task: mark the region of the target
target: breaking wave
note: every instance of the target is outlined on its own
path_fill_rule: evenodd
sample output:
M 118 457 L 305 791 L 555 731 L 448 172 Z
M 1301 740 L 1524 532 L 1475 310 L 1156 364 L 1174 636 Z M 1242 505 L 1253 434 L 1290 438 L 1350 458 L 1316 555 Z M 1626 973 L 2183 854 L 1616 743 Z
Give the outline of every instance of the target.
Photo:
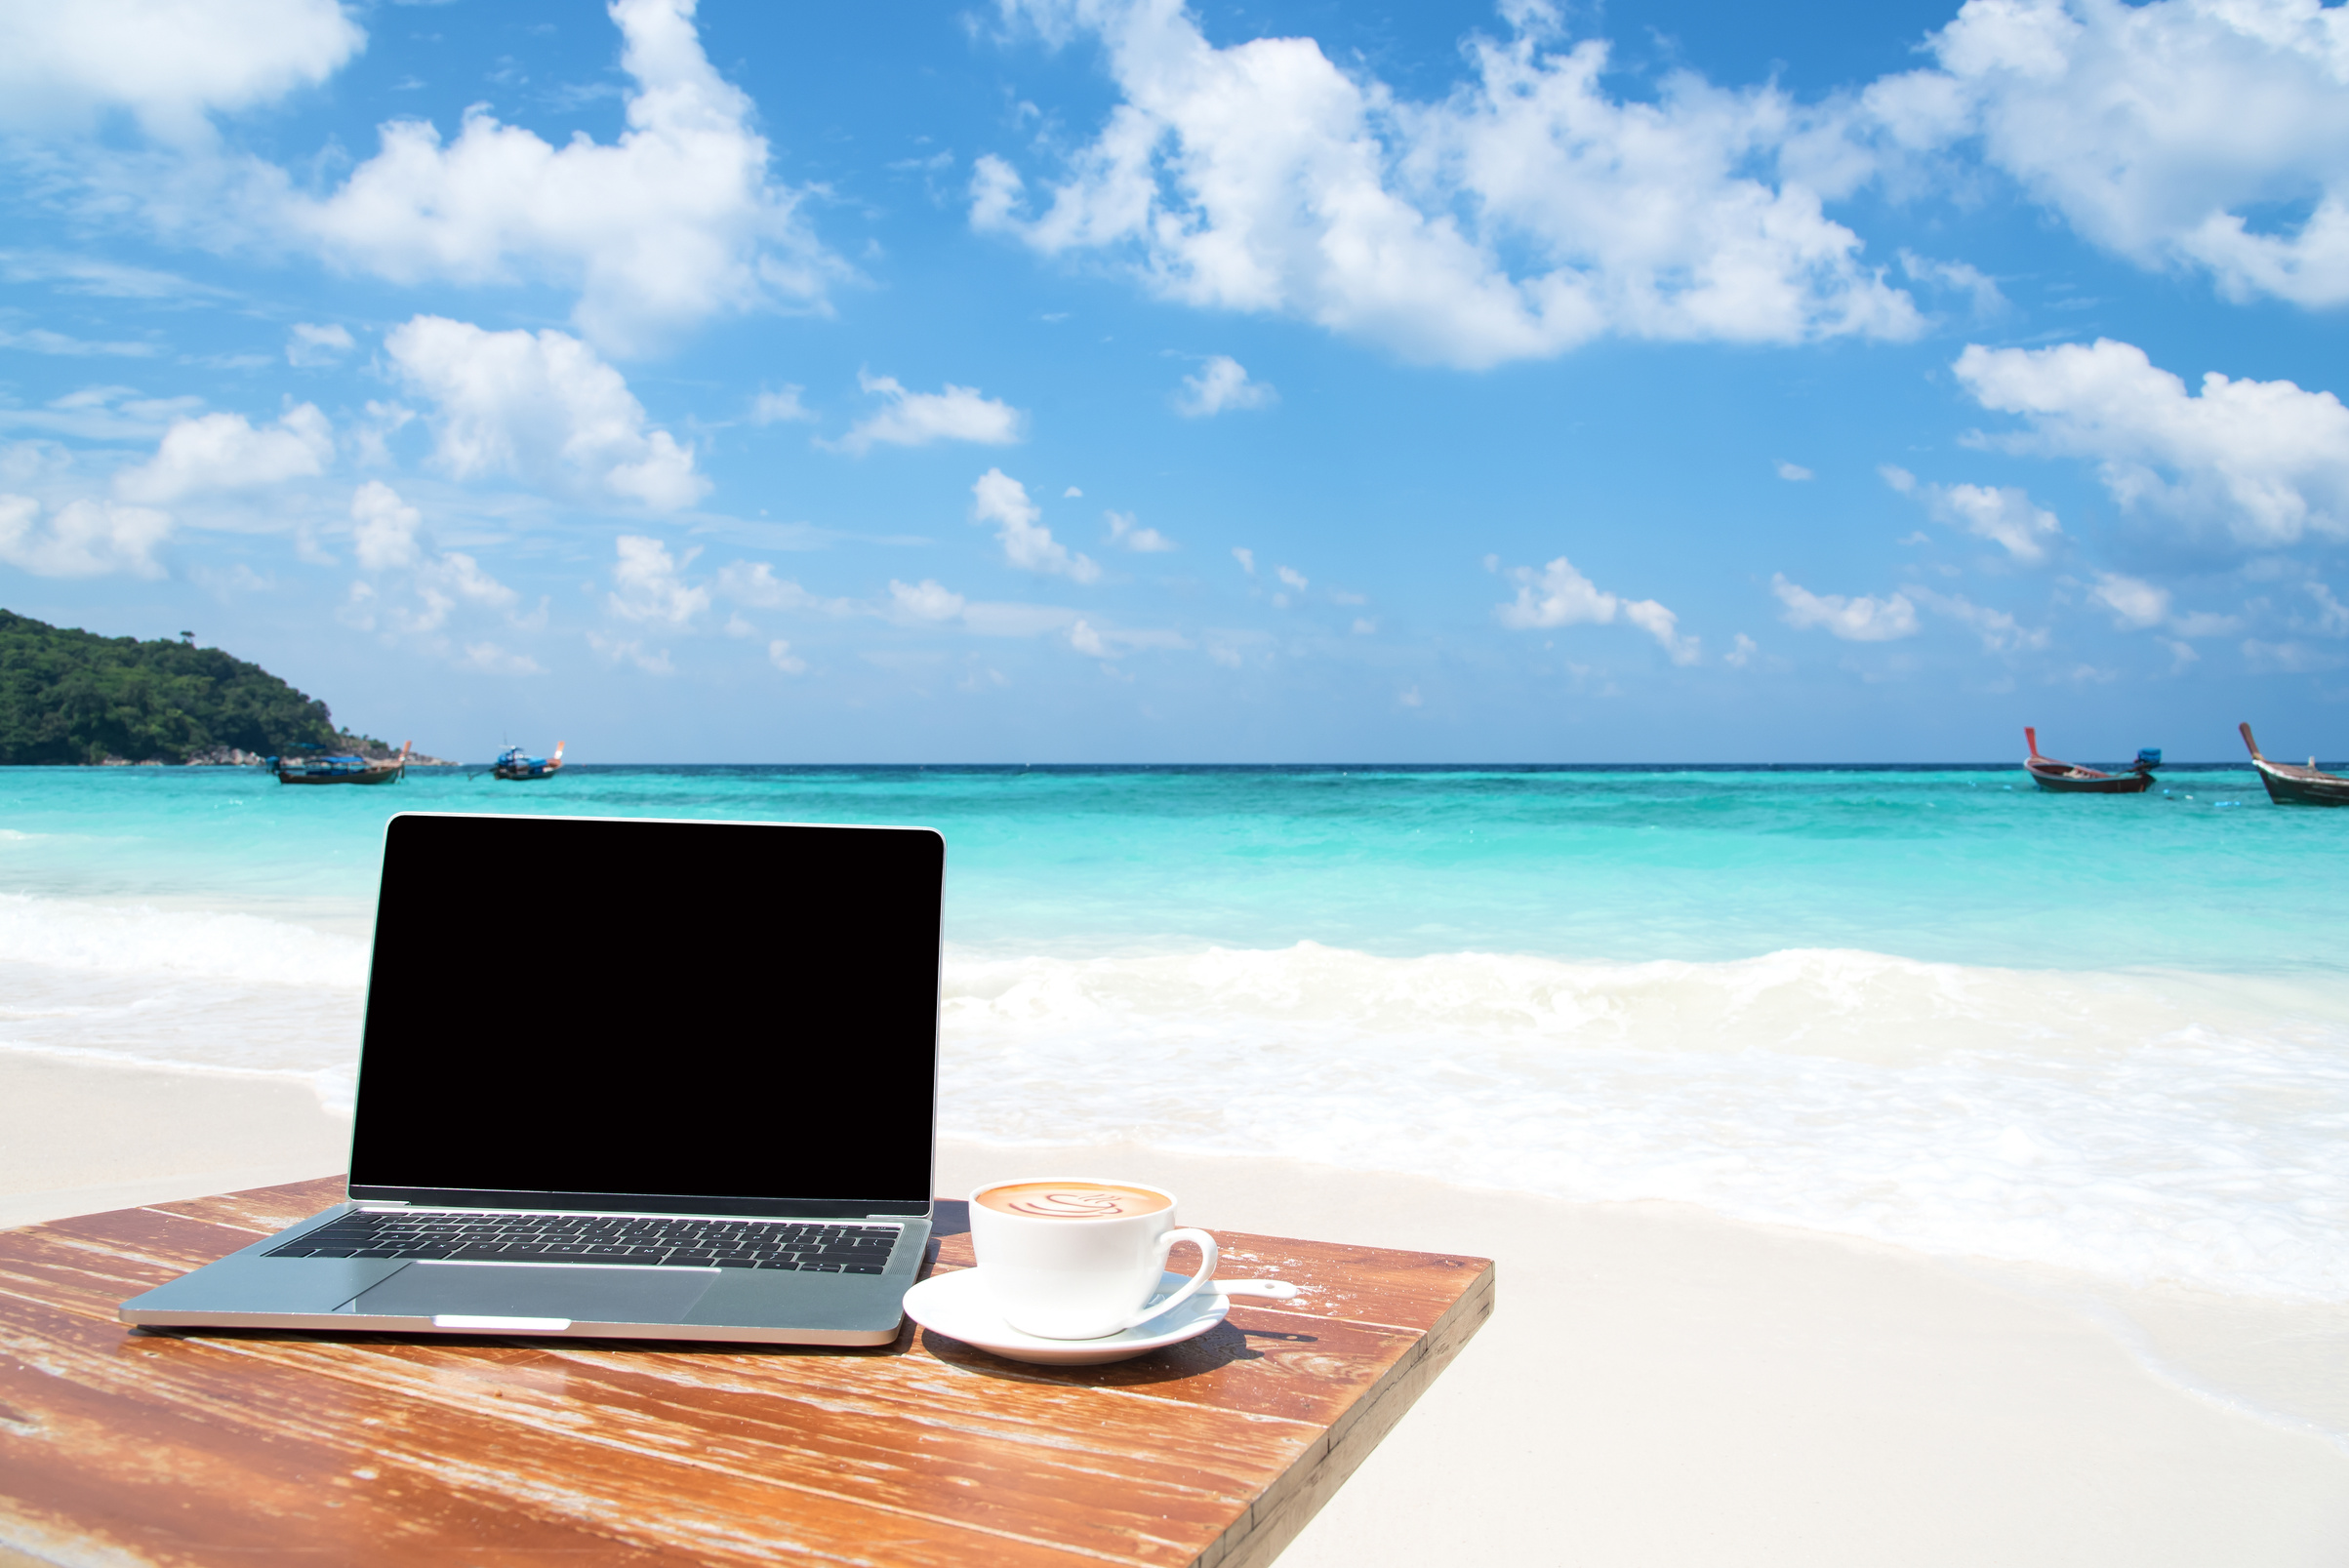
M 947 966 L 943 1131 L 983 1141 L 1039 1144 L 1133 1141 L 1198 1152 L 1267 1153 L 1581 1199 L 1671 1199 L 1741 1218 L 1863 1235 L 1929 1251 L 2055 1265 L 2143 1283 L 2161 1280 L 2297 1300 L 2349 1300 L 2349 1032 L 2340 983 L 2153 973 L 2068 973 L 1932 964 L 1854 950 L 1792 950 L 1721 963 L 1579 963 L 1479 952 L 1391 959 L 1307 944 L 1288 948 L 1093 959 L 955 956 Z

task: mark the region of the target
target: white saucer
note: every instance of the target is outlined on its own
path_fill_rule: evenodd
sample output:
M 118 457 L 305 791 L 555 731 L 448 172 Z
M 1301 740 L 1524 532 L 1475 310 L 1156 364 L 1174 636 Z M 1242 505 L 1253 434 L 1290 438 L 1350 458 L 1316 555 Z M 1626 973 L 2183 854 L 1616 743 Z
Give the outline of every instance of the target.
M 1230 1309 L 1229 1298 L 1212 1283 L 1158 1316 L 1115 1335 L 1084 1341 L 1054 1340 L 1026 1334 L 1004 1322 L 986 1290 L 977 1268 L 935 1275 L 914 1285 L 904 1297 L 904 1311 L 924 1328 L 1002 1357 L 1045 1365 L 1085 1366 L 1119 1361 L 1203 1335 L 1225 1319 Z M 1189 1280 L 1188 1274 L 1162 1273 L 1159 1295 L 1171 1294 Z

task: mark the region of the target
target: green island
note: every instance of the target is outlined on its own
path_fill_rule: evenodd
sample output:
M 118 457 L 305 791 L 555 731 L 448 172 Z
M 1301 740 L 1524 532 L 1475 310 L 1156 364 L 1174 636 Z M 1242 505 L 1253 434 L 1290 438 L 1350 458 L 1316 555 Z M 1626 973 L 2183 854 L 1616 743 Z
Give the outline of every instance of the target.
M 307 696 L 260 666 L 188 640 L 110 638 L 0 611 L 0 765 L 142 763 L 229 764 L 316 750 L 389 755 L 385 743 L 338 729 L 325 703 Z

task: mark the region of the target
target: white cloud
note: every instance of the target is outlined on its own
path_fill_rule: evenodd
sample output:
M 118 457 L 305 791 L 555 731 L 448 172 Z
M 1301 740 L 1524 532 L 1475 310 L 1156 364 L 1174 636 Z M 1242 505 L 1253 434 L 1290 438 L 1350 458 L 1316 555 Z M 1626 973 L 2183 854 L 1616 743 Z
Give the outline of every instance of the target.
M 1138 526 L 1134 514 L 1106 511 L 1105 516 L 1111 527 L 1111 542 L 1138 553 L 1171 552 L 1178 546 L 1155 529 Z
M 1065 489 L 1063 499 L 1080 499 L 1084 494 L 1078 487 L 1072 485 Z
M 2310 583 L 2302 585 L 2319 606 L 2319 619 L 2315 629 L 2325 636 L 2349 636 L 2349 608 L 2338 601 L 2328 584 L 2321 583 Z
M 353 496 L 350 510 L 354 525 L 354 546 L 361 568 L 371 571 L 383 571 L 413 566 L 422 558 L 418 536 L 422 515 L 416 507 L 405 503 L 389 484 L 371 480 L 359 487 Z
M 370 400 L 365 405 L 366 420 L 350 427 L 348 434 L 359 463 L 374 466 L 389 466 L 393 461 L 389 446 L 390 438 L 416 419 L 415 411 L 395 402 Z
M 804 673 L 808 667 L 806 661 L 791 654 L 791 646 L 788 640 L 776 639 L 769 642 L 767 652 L 770 663 L 782 672 L 794 675 Z
M 204 403 L 200 397 L 144 398 L 133 387 L 116 385 L 86 386 L 51 400 L 38 410 L 0 406 L 0 424 L 54 432 L 92 441 L 115 442 L 160 440 L 173 421 L 189 416 Z
M 1781 479 L 1790 482 L 1802 482 L 1812 480 L 1815 476 L 1811 469 L 1786 461 L 1780 461 L 1775 463 L 1775 471 Z
M 2181 637 L 2202 637 L 2230 634 L 2242 628 L 2242 618 L 2207 611 L 2174 612 L 2172 592 L 2143 580 L 2120 574 L 2100 573 L 2089 588 L 2089 599 L 2112 613 L 2116 626 L 2128 631 L 2163 626 Z
M 483 641 L 465 645 L 463 664 L 485 673 L 507 675 L 545 674 L 544 666 L 528 655 L 512 652 L 493 642 Z
M 1352 633 L 1358 635 L 1374 635 L 1378 628 L 1376 621 L 1368 618 L 1357 618 L 1352 623 Z
M 806 408 L 802 402 L 803 386 L 788 384 L 779 390 L 762 390 L 753 401 L 749 416 L 753 423 L 764 425 L 779 422 L 810 422 L 819 417 L 814 412 Z
M 2002 545 L 2014 560 L 2030 566 L 2045 562 L 2052 543 L 2062 535 L 2056 515 L 2033 503 L 2024 490 L 2016 487 L 1989 487 L 1962 484 L 1948 487 L 1930 485 L 1923 487 L 1923 496 L 1934 516 L 1942 522 Z
M 1210 417 L 1230 409 L 1260 409 L 1278 401 L 1276 391 L 1270 384 L 1251 381 L 1244 367 L 1228 355 L 1212 356 L 1197 375 L 1185 377 L 1174 400 L 1177 412 L 1192 418 Z
M 1593 39 L 1567 48 L 1549 6 L 1506 6 L 1513 36 L 1468 40 L 1476 77 L 1439 101 L 1408 102 L 1380 81 L 1341 68 L 1310 38 L 1261 38 L 1216 48 L 1188 8 L 1161 0 L 1009 0 L 1050 36 L 1097 33 L 1121 99 L 1032 218 L 1024 179 L 999 157 L 980 157 L 971 189 L 973 226 L 1015 235 L 1041 253 L 1111 252 L 1157 295 L 1195 306 L 1294 315 L 1426 360 L 1475 367 L 1559 353 L 1601 334 L 1667 340 L 1790 342 L 1843 335 L 1907 337 L 1922 326 L 1911 301 L 1859 260 L 1857 236 L 1823 217 L 1820 204 L 1866 172 L 1846 153 L 1837 165 L 1802 153 L 1811 119 L 1773 86 L 1729 93 L 1683 72 L 1665 77 L 1652 102 L 1608 96 L 1608 46 Z
M 1678 634 L 1676 614 L 1654 600 L 1628 601 L 1599 588 L 1562 555 L 1550 562 L 1538 576 L 1528 567 L 1512 568 L 1508 576 L 1519 584 L 1515 601 L 1497 606 L 1495 612 L 1502 624 L 1513 629 L 1541 629 L 1576 623 L 1612 623 L 1619 616 L 1654 638 L 1675 664 L 1692 664 L 1701 658 L 1700 639 Z
M 66 357 L 152 357 L 160 352 L 160 345 L 151 342 L 132 341 L 101 341 L 78 339 L 44 328 L 35 328 L 22 332 L 0 331 L 0 347 Z
M 1192 647 L 1190 640 L 1172 629 L 1123 628 L 1095 623 L 1094 619 L 1065 607 L 1042 604 L 972 601 L 931 579 L 913 584 L 891 580 L 888 602 L 876 608 L 881 617 L 909 626 L 950 626 L 981 637 L 1031 638 L 1053 634 L 1065 635 L 1076 652 L 1107 660 L 1136 649 L 1180 649 Z
M 494 332 L 448 318 L 419 315 L 387 335 L 385 346 L 399 375 L 435 404 L 436 458 L 458 478 L 506 471 L 635 501 L 657 510 L 671 510 L 695 503 L 709 486 L 694 469 L 694 454 L 664 429 L 647 427 L 647 414 L 616 370 L 580 340 L 553 330 Z
M 2242 618 L 2213 612 L 2194 611 L 2175 616 L 2170 623 L 2170 628 L 2182 637 L 2198 637 L 2229 634 L 2242 628 Z
M 667 650 L 647 651 L 639 639 L 624 639 L 608 638 L 599 633 L 589 632 L 587 638 L 592 648 L 613 663 L 629 663 L 648 673 L 659 675 L 674 674 L 674 666 Z
M 908 584 L 893 579 L 889 583 L 892 605 L 900 618 L 919 622 L 943 623 L 956 619 L 963 613 L 967 602 L 962 595 L 953 592 L 933 580 L 926 579 L 917 584 Z
M 610 144 L 578 134 L 558 147 L 476 105 L 452 142 L 425 120 L 396 120 L 380 127 L 381 150 L 322 200 L 304 197 L 281 180 L 279 221 L 343 264 L 405 285 L 439 279 L 467 284 L 550 280 L 581 291 L 573 318 L 581 332 L 610 351 L 637 350 L 716 314 L 775 304 L 822 305 L 828 282 L 846 270 L 812 235 L 798 210 L 803 196 L 768 180 L 769 144 L 751 129 L 756 106 L 709 64 L 692 23 L 693 0 L 614 0 L 609 12 L 626 39 L 620 62 L 635 83 L 626 101 L 627 129 Z
M 1612 623 L 1621 602 L 1612 594 L 1600 590 L 1561 556 L 1549 563 L 1537 580 L 1530 568 L 1513 568 L 1510 575 L 1520 583 L 1514 603 L 1498 606 L 1496 613 L 1503 625 L 1516 629 L 1549 628 L 1566 624 Z
M 2118 574 L 2105 573 L 2099 575 L 2089 593 L 2090 598 L 2113 613 L 2119 625 L 2127 629 L 2140 629 L 2158 624 L 2168 618 L 2171 598 L 2168 591 L 2141 580 Z
M 2297 642 L 2273 643 L 2248 638 L 2240 648 L 2251 669 L 2257 672 L 2313 673 L 2326 671 L 2338 667 L 2344 661 L 2334 650 L 2316 648 Z
M 1626 620 L 1654 638 L 1664 650 L 1672 663 L 1679 665 L 1694 664 L 1701 659 L 1700 639 L 1677 634 L 1677 615 L 1656 601 L 1624 601 L 1621 612 Z
M 858 423 L 832 447 L 861 457 L 875 444 L 921 446 L 942 439 L 994 445 L 1011 444 L 1021 440 L 1025 415 L 1001 401 L 985 398 L 978 388 L 948 383 L 942 393 L 910 392 L 894 378 L 859 374 L 860 387 L 889 399 L 888 406 Z
M 1235 546 L 1230 551 L 1233 557 L 1248 575 L 1255 576 L 1256 569 L 1253 551 L 1247 547 Z
M 55 509 L 44 526 L 40 521 L 41 503 L 29 497 L 0 494 L 0 560 L 37 576 L 61 578 L 96 577 L 120 572 L 146 578 L 159 578 L 164 572 L 151 553 L 172 532 L 172 519 L 162 511 L 85 499 L 74 500 Z
M 258 428 L 241 415 L 214 414 L 173 422 L 151 459 L 117 475 L 114 489 L 124 500 L 142 503 L 167 503 L 200 492 L 253 488 L 320 474 L 333 453 L 333 435 L 326 418 L 312 405 L 304 403 L 284 414 L 274 426 Z
M 2049 644 L 2049 632 L 2045 628 L 2024 628 L 2012 615 L 1971 602 L 1963 595 L 1943 595 L 1916 585 L 1906 590 L 1928 609 L 1970 627 L 1979 637 L 1986 652 L 2042 651 Z
M 1282 565 L 1276 568 L 1276 575 L 1278 581 L 1290 588 L 1301 592 L 1307 589 L 1310 584 L 1306 577 L 1292 568 Z
M 289 363 L 298 367 L 315 367 L 330 364 L 356 346 L 349 330 L 338 324 L 295 323 L 290 329 L 285 353 Z
M 354 492 L 350 505 L 354 547 L 361 569 L 376 574 L 401 573 L 416 598 L 413 605 L 389 601 L 375 583 L 355 581 L 340 616 L 348 623 L 366 630 L 384 629 L 425 639 L 428 647 L 448 652 L 438 635 L 461 604 L 502 614 L 518 626 L 532 623 L 514 615 L 518 593 L 484 571 L 475 558 L 460 551 L 428 555 L 420 512 L 387 484 L 371 479 Z M 504 674 L 537 672 L 537 665 L 522 655 L 508 655 L 492 643 L 469 646 L 460 663 Z M 475 647 L 492 651 L 476 658 Z
M 734 602 L 764 609 L 839 608 L 810 593 L 794 581 L 777 578 L 768 562 L 730 562 L 719 572 L 713 585 L 716 593 Z
M 1735 635 L 1730 650 L 1722 656 L 1723 663 L 1733 667 L 1743 668 L 1750 663 L 1759 651 L 1759 645 L 1748 634 L 1741 632 Z
M 1835 637 L 1850 641 L 1886 641 L 1913 635 L 1920 627 L 1912 600 L 1897 592 L 1883 599 L 1814 594 L 1775 573 L 1772 580 L 1773 591 L 1785 606 L 1784 620 L 1796 628 L 1822 627 Z
M 488 575 L 470 555 L 452 551 L 416 565 L 412 582 L 422 607 L 421 612 L 402 618 L 397 628 L 414 633 L 437 632 L 460 602 L 498 612 L 510 612 L 519 598 L 514 590 Z
M 2188 522 L 2221 527 L 2245 546 L 2269 547 L 2295 543 L 2305 536 L 2349 537 L 2349 410 L 2329 391 L 2307 391 L 2288 381 L 2262 382 L 2208 373 L 2195 395 L 2176 375 L 2153 366 L 2143 349 L 2101 339 L 2091 346 L 1994 350 L 1970 344 L 1954 364 L 1959 379 L 1983 407 L 2025 418 L 2031 432 L 2007 439 L 2014 447 L 2093 459 L 2105 486 L 2125 506 L 2157 508 Z
M 612 612 L 628 620 L 683 627 L 709 609 L 711 597 L 709 587 L 687 583 L 681 574 L 700 551 L 690 549 L 680 561 L 658 539 L 622 534 L 616 541 L 617 560 L 613 571 L 614 590 L 606 600 Z
M 269 102 L 300 87 L 320 84 L 364 47 L 365 33 L 335 0 L 189 0 L 168 5 L 145 0 L 74 0 L 65 4 L 19 4 L 0 9 L 0 124 L 21 130 L 96 131 L 108 112 L 128 112 L 151 136 L 182 142 L 203 141 L 211 136 L 209 116 Z
M 1088 557 L 1074 553 L 1053 539 L 1049 529 L 1040 525 L 1041 510 L 1030 500 L 1022 483 L 992 467 L 973 484 L 975 519 L 1000 524 L 997 535 L 1009 563 L 1026 570 L 1066 576 L 1078 583 L 1092 583 L 1100 577 L 1100 567 Z
M 1941 68 L 1883 78 L 1863 94 L 1868 112 L 1895 144 L 1931 149 L 1978 136 L 1983 155 L 2094 243 L 2147 266 L 2205 267 L 2231 296 L 2269 294 L 2312 307 L 2349 302 L 2349 32 L 2336 9 L 2308 0 L 2154 0 L 2141 5 L 2096 0 L 1971 0 L 1929 43 Z M 2282 208 L 2304 216 L 2271 222 L 2260 215 Z
M 1936 261 L 1920 257 L 1904 249 L 1899 254 L 1902 269 L 1912 280 L 1964 294 L 1968 298 L 1971 313 L 1976 319 L 1985 320 L 2003 314 L 2010 305 L 1994 279 L 1966 262 Z

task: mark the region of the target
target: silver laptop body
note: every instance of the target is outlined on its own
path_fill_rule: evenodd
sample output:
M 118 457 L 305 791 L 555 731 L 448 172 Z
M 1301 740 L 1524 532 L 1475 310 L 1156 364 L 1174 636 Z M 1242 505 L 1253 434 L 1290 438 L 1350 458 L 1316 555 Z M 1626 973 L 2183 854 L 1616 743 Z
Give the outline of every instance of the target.
M 121 1321 L 146 1327 L 513 1334 L 854 1346 L 892 1341 L 930 1235 L 945 840 L 929 828 L 405 813 L 387 824 L 346 1201 L 120 1306 Z

